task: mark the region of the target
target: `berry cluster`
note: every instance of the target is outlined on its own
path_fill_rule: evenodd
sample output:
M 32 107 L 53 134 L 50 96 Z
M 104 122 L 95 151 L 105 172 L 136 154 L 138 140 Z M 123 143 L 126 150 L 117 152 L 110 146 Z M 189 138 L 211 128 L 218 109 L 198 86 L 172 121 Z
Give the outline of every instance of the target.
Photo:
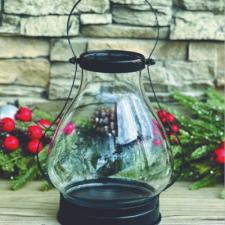
M 16 125 L 16 121 L 20 121 L 24 123 L 32 122 L 32 110 L 29 110 L 31 109 L 24 107 L 20 107 L 15 116 L 15 120 L 11 118 L 7 117 L 0 120 L 0 132 L 1 136 L 2 148 L 7 152 L 13 152 L 21 148 L 27 152 L 31 153 L 32 154 L 36 154 L 37 150 L 39 153 L 43 148 L 43 144 L 41 140 L 44 134 L 43 130 L 47 128 L 51 125 L 51 121 L 44 119 L 40 119 L 37 123 L 37 125 L 29 125 L 26 130 L 25 132 L 18 129 L 17 129 Z
M 158 111 L 158 113 L 157 113 L 159 118 L 166 129 L 167 133 L 171 136 L 172 140 L 176 141 L 175 138 L 176 140 L 176 135 L 178 135 L 180 131 L 180 129 L 179 124 L 177 120 L 174 116 L 174 115 L 171 114 L 165 110 L 161 109 L 163 110 Z
M 169 135 L 170 139 L 174 144 L 178 144 L 177 135 L 179 135 L 180 131 L 179 123 L 178 122 L 176 118 L 171 114 L 165 110 L 161 110 L 157 112 L 159 118 L 164 126 L 166 130 L 168 135 Z M 220 146 L 220 147 L 214 150 L 213 153 L 213 159 L 216 163 L 220 165 L 224 165 L 225 163 L 225 141 L 223 141 Z

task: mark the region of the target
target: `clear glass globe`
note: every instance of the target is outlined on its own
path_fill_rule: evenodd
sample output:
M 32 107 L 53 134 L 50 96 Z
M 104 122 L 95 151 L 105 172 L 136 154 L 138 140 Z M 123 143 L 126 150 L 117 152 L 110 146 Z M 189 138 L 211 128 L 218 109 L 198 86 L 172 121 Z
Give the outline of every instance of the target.
M 54 185 L 62 194 L 68 200 L 85 206 L 89 204 L 98 205 L 103 203 L 109 207 L 114 207 L 117 205 L 124 205 L 137 202 L 141 202 L 157 195 L 167 186 L 171 179 L 172 171 L 172 157 L 169 148 L 164 130 L 158 118 L 154 113 L 147 98 L 144 94 L 142 84 L 140 83 L 141 77 L 140 73 L 136 72 L 123 74 L 101 73 L 82 71 L 81 83 L 78 95 L 74 100 L 72 105 L 62 119 L 58 127 L 51 145 L 48 166 L 49 177 Z

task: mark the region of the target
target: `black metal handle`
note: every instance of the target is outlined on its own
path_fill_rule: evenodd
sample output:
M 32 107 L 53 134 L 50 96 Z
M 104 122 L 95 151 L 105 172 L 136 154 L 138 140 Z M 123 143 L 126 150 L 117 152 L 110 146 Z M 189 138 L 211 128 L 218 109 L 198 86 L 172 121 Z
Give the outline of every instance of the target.
M 78 0 L 74 5 L 69 15 L 67 22 L 67 36 L 68 42 L 74 57 L 73 56 L 73 61 L 76 61 L 77 57 L 77 56 L 72 45 L 69 32 L 70 32 L 70 30 L 71 18 L 75 10 L 79 4 L 82 0 Z M 146 0 L 144 1 L 148 4 L 150 8 L 153 12 L 155 16 L 156 22 L 157 32 L 157 36 L 155 44 L 149 55 L 148 59 L 146 60 L 150 60 L 157 46 L 159 39 L 160 32 L 159 27 L 159 23 L 157 14 L 156 10 L 155 10 L 150 2 L 151 1 Z

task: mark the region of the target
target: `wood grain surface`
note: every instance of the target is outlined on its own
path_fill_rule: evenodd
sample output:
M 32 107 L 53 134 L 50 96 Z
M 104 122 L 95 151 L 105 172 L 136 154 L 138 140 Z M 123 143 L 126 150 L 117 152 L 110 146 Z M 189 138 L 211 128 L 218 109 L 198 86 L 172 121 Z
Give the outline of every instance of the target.
M 225 201 L 218 198 L 218 195 L 222 188 L 222 186 L 213 187 L 195 191 L 190 191 L 187 189 L 188 185 L 187 183 L 178 183 L 161 195 L 161 210 L 163 218 L 160 225 L 225 225 Z M 47 192 L 40 192 L 38 189 L 41 183 L 37 182 L 30 183 L 22 190 L 15 192 L 9 190 L 9 182 L 4 181 L 0 181 L 0 225 L 60 225 L 56 220 L 56 215 L 58 206 L 59 196 L 58 192 L 54 190 Z

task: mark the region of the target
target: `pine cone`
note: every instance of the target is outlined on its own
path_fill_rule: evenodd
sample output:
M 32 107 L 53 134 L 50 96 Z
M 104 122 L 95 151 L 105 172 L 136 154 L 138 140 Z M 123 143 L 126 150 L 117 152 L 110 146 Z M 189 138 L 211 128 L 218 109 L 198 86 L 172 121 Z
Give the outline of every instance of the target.
M 110 109 L 108 108 L 101 108 L 100 110 L 96 111 L 96 112 L 93 119 L 94 127 L 94 128 L 98 134 L 112 136 L 116 137 L 115 136 L 117 135 L 117 131 L 116 112 L 115 108 Z

